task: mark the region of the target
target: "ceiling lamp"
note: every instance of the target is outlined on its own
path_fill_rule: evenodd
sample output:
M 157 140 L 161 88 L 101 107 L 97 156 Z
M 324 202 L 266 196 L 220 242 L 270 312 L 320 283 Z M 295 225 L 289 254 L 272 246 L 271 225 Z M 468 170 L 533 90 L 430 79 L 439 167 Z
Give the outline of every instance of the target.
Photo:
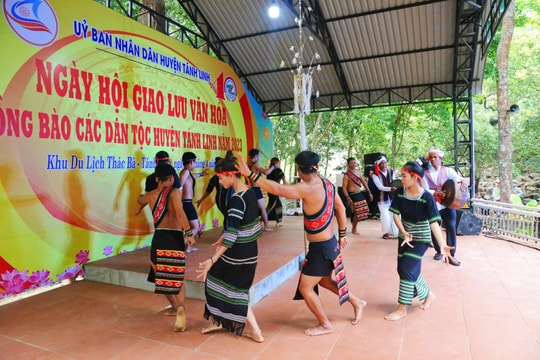
M 276 3 L 276 1 L 274 0 L 272 0 L 272 4 L 271 5 L 268 9 L 268 16 L 271 18 L 278 18 L 280 14 L 280 9 Z

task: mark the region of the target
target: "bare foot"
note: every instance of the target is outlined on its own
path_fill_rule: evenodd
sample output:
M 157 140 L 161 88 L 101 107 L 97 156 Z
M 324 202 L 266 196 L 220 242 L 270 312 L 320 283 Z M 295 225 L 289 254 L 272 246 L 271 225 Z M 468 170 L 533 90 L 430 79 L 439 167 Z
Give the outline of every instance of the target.
M 359 321 L 362 316 L 364 307 L 368 304 L 366 301 L 362 299 L 355 299 L 355 301 L 351 303 L 353 307 L 354 311 L 354 318 L 351 322 L 352 325 L 356 325 Z
M 264 340 L 262 333 L 256 333 L 248 331 L 244 331 L 242 334 L 242 336 L 246 337 L 258 343 L 262 343 Z
M 177 332 L 181 332 L 185 331 L 186 325 L 186 319 L 185 310 L 184 306 L 180 306 L 177 310 L 176 317 L 176 319 L 174 327 L 174 331 Z
M 361 233 L 355 230 L 351 232 L 353 233 L 352 234 L 358 235 Z
M 431 290 L 428 295 L 420 306 L 420 309 L 425 310 L 429 309 L 430 306 L 433 301 L 436 297 L 434 293 Z
M 175 309 L 170 305 L 168 305 L 160 310 L 159 313 L 160 315 L 169 316 L 174 316 L 177 314 L 177 310 Z
M 218 331 L 222 329 L 222 327 L 221 325 L 217 325 L 213 324 L 208 327 L 201 329 L 201 334 L 207 334 L 213 332 Z
M 385 316 L 385 319 L 391 321 L 395 321 L 399 320 L 403 318 L 407 315 L 407 311 L 405 310 L 397 310 Z
M 316 336 L 328 334 L 333 332 L 333 328 L 331 326 L 327 327 L 322 327 L 324 326 L 320 325 L 318 326 L 304 330 L 304 333 L 309 336 Z
M 273 231 L 275 229 L 273 229 L 269 227 L 265 227 L 264 230 L 264 231 L 269 232 Z
M 179 332 L 177 331 L 182 331 L 186 330 L 186 310 L 183 306 L 179 306 L 177 311 L 176 309 L 176 321 L 174 324 L 174 331 Z

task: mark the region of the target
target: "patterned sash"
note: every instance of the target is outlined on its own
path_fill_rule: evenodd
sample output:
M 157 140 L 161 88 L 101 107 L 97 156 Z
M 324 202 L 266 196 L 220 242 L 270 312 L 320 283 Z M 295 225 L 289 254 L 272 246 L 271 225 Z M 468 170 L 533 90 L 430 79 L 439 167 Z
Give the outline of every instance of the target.
M 353 171 L 349 170 L 346 173 L 346 174 L 357 186 L 361 187 L 363 186 L 360 177 L 357 176 Z
M 347 281 L 341 253 L 334 259 L 334 272 L 338 288 L 339 304 L 342 305 L 349 300 L 349 293 Z
M 346 274 L 344 267 L 341 253 L 340 252 L 333 261 L 334 267 L 334 274 L 338 289 L 338 300 L 340 305 L 342 305 L 350 299 L 347 279 Z M 299 287 L 300 283 L 301 275 L 300 276 L 298 282 L 297 288 L 293 300 L 303 300 L 304 298 L 300 292 Z M 318 285 L 314 285 L 314 290 L 317 295 L 319 294 Z M 302 266 L 302 269 L 306 264 L 308 259 L 304 259 Z
M 304 213 L 304 227 L 306 232 L 310 234 L 316 234 L 321 232 L 324 230 L 332 223 L 334 215 L 335 193 L 335 189 L 333 184 L 329 180 L 320 178 L 322 179 L 326 194 L 325 201 L 321 210 L 317 213 L 313 215 L 308 215 Z
M 154 223 L 154 226 L 157 227 L 163 219 L 164 214 L 165 215 L 167 207 L 168 196 L 172 187 L 165 187 L 161 192 L 152 211 Z

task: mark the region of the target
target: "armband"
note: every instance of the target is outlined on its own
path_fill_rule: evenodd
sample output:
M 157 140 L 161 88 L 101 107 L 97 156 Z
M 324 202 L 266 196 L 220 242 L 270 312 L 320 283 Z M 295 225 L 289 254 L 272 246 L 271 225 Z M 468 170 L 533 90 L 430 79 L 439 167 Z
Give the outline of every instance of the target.
M 260 173 L 251 172 L 249 176 L 248 177 L 249 179 L 255 183 L 260 177 Z
M 193 237 L 193 233 L 191 229 L 187 229 L 189 230 L 184 230 L 184 236 L 191 237 Z
M 340 239 L 346 237 L 346 234 L 347 228 L 343 228 L 345 229 L 339 229 L 338 231 L 338 235 Z

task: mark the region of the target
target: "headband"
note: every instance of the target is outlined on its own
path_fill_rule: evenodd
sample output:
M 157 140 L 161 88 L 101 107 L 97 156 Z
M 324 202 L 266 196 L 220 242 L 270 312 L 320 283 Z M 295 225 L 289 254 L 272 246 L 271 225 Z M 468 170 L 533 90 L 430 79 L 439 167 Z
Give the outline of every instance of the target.
M 434 153 L 438 155 L 442 158 L 444 157 L 444 153 L 441 150 L 437 149 L 433 149 L 428 152 L 427 157 L 429 158 L 432 153 Z
M 169 160 L 169 157 L 163 157 L 161 158 L 157 158 L 157 161 L 162 161 Z
M 374 173 L 378 176 L 380 173 L 379 167 L 378 165 L 383 161 L 387 162 L 386 158 L 383 156 L 381 156 L 375 161 L 374 166 L 375 164 L 373 171 L 374 169 Z
M 379 157 L 375 162 L 376 165 L 377 163 L 377 165 L 384 161 L 387 162 L 387 159 L 383 156 Z
M 402 168 L 402 172 L 408 173 L 410 175 L 416 178 L 419 182 L 422 181 L 422 177 L 418 174 L 406 168 Z

